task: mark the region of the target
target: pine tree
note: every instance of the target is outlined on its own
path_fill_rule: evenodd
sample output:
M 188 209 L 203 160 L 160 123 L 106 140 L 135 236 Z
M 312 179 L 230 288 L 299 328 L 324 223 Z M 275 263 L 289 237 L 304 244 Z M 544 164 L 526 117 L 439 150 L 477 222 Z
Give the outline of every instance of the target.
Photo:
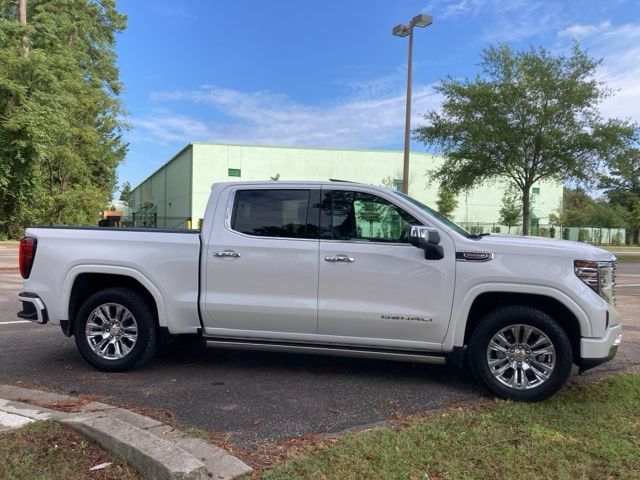
M 447 218 L 453 219 L 453 214 L 458 204 L 455 191 L 441 183 L 438 194 L 438 198 L 436 202 L 438 212 Z
M 120 196 L 119 198 L 120 200 L 128 203 L 130 200 L 132 189 L 131 185 L 127 180 L 122 186 L 120 190 Z

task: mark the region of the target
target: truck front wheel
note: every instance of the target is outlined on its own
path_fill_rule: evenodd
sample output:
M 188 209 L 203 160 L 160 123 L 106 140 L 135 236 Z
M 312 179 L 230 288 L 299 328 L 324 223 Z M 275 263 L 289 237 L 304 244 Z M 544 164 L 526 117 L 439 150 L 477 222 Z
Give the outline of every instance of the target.
M 572 347 L 565 331 L 546 313 L 528 306 L 513 305 L 502 307 L 490 312 L 482 319 L 472 333 L 469 343 L 469 359 L 471 368 L 477 380 L 491 392 L 500 397 L 520 401 L 538 401 L 552 396 L 566 383 L 572 368 Z
M 153 313 L 145 299 L 134 290 L 116 287 L 104 289 L 92 295 L 86 300 L 78 311 L 74 323 L 74 330 L 76 345 L 82 356 L 94 367 L 101 370 L 114 372 L 128 370 L 136 364 L 144 362 L 153 356 L 157 348 L 157 331 Z

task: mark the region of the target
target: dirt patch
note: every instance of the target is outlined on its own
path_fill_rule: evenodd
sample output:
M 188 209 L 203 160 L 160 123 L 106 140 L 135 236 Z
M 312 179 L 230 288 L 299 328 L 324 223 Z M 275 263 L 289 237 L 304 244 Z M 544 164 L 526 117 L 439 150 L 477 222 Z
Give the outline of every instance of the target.
M 31 399 L 18 399 L 18 401 L 36 406 L 67 413 L 77 413 L 82 411 L 87 404 L 98 401 L 100 397 L 92 395 L 80 395 L 82 396 L 72 397 L 67 400 L 54 402 L 48 402 Z

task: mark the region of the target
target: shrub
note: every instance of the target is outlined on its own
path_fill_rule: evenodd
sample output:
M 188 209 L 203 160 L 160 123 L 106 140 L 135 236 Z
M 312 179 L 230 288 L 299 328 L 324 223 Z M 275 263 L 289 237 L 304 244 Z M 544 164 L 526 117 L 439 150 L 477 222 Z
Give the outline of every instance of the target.
M 585 228 L 581 228 L 579 231 L 578 240 L 580 242 L 586 242 L 584 243 L 590 242 L 591 238 L 591 236 L 589 230 Z
M 614 245 L 621 245 L 622 243 L 622 235 L 620 232 L 616 232 L 611 238 L 611 244 Z

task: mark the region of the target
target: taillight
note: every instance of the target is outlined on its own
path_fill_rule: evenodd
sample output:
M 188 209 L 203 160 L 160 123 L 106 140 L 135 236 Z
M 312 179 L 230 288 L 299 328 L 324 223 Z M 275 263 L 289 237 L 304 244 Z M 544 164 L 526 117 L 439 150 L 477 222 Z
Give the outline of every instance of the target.
M 37 239 L 32 237 L 24 237 L 20 240 L 19 249 L 19 270 L 22 277 L 26 279 L 29 277 L 35 256 L 37 243 Z

